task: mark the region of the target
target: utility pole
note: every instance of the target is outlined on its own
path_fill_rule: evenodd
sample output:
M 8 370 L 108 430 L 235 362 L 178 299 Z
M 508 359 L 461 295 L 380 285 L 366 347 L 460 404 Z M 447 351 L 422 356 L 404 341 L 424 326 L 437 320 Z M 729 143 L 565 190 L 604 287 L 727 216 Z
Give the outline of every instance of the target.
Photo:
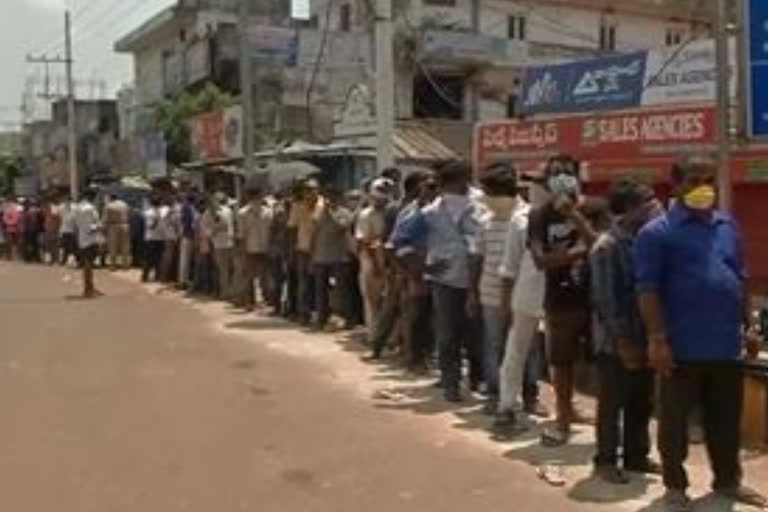
M 254 114 L 252 62 L 249 45 L 250 15 L 250 5 L 249 0 L 239 0 L 239 9 L 240 57 L 239 63 L 242 103 L 244 168 L 247 176 L 251 171 L 254 151 L 254 129 L 255 123 Z
M 77 159 L 76 136 L 75 101 L 75 92 L 73 78 L 73 62 L 70 11 L 65 11 L 65 41 L 67 86 L 68 136 L 69 173 L 70 187 L 70 193 L 73 201 L 78 200 L 78 178 Z
M 67 80 L 67 117 L 68 123 L 67 130 L 70 191 L 73 201 L 78 199 L 78 180 L 76 134 L 75 103 L 75 92 L 73 76 L 73 62 L 70 11 L 65 11 L 65 58 L 58 56 L 50 58 L 45 55 L 36 57 L 29 55 L 26 60 L 31 63 L 40 63 L 45 65 L 45 92 L 41 96 L 48 100 L 58 96 L 50 94 L 49 64 L 65 64 Z
M 713 0 L 715 4 L 714 14 L 715 18 L 713 25 L 715 31 L 717 92 L 717 151 L 718 169 L 717 182 L 720 205 L 724 210 L 730 210 L 732 206 L 732 184 L 730 170 L 730 131 L 731 127 L 730 80 L 730 69 L 728 42 L 730 31 L 728 4 L 727 0 Z
M 395 113 L 394 90 L 394 66 L 392 16 L 392 0 L 376 0 L 376 86 L 376 113 L 377 135 L 377 166 L 379 172 L 388 167 L 394 165 L 394 123 Z

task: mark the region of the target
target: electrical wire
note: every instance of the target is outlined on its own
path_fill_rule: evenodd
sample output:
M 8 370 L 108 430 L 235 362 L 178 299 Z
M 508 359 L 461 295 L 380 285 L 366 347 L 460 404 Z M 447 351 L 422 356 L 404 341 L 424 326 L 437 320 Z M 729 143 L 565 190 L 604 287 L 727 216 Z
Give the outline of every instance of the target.
M 315 84 L 319 70 L 323 60 L 328 38 L 330 19 L 333 4 L 333 0 L 328 0 L 326 7 L 324 23 L 321 39 L 320 46 L 307 89 L 305 99 L 305 103 L 307 111 L 307 125 L 309 137 L 312 138 L 314 128 L 313 126 L 314 122 L 311 110 L 311 97 L 314 90 Z

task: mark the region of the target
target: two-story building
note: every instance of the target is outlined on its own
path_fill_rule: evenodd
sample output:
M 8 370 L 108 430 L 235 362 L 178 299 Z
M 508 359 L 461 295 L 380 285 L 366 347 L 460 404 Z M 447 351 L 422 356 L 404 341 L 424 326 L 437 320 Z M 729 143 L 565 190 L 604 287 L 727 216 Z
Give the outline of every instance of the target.
M 407 0 L 394 3 L 396 78 L 396 114 L 398 118 L 427 120 L 433 132 L 468 155 L 471 127 L 475 121 L 513 117 L 516 113 L 521 71 L 526 65 L 656 47 L 682 44 L 694 34 L 708 33 L 710 27 L 706 4 L 696 0 Z M 370 10 L 373 3 L 354 0 L 325 1 L 312 0 L 310 25 L 330 31 L 366 34 L 373 39 L 375 15 Z

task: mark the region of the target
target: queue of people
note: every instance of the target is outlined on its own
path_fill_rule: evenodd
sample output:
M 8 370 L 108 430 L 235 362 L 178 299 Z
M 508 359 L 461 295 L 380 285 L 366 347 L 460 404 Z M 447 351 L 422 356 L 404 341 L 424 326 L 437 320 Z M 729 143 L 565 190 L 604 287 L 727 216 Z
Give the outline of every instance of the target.
M 496 429 L 513 436 L 537 426 L 530 418 L 550 415 L 538 398 L 539 381 L 548 376 L 555 394 L 554 425 L 541 433 L 541 444 L 554 449 L 569 443 L 573 424 L 587 421 L 574 399 L 579 361 L 594 360 L 599 388 L 596 421 L 595 474 L 616 486 L 629 482 L 631 473 L 661 473 L 667 490 L 665 501 L 671 510 L 690 510 L 684 464 L 688 451 L 688 425 L 692 406 L 698 405 L 717 493 L 737 501 L 765 507 L 765 498 L 743 485 L 739 454 L 743 385 L 740 362 L 759 352 L 759 330 L 745 300 L 745 269 L 742 244 L 734 219 L 716 209 L 715 164 L 700 154 L 682 158 L 671 171 L 675 202 L 666 212 L 652 188 L 630 178 L 619 180 L 607 198 L 583 194 L 578 160 L 559 154 L 525 190 L 513 165 L 498 163 L 476 174 L 465 162 L 450 162 L 403 177 L 397 169 L 387 169 L 358 191 L 345 192 L 307 177 L 285 190 L 271 191 L 259 184 L 248 184 L 242 204 L 220 192 L 205 196 L 194 190 L 153 192 L 146 209 L 138 215 L 117 197 L 111 197 L 99 213 L 90 189 L 76 206 L 68 201 L 20 204 L 10 198 L 3 204 L 0 245 L 8 255 L 66 264 L 74 254 L 84 270 L 85 296 L 98 296 L 92 277 L 93 260 L 103 252 L 112 270 L 139 264 L 143 280 L 170 283 L 195 295 L 213 296 L 252 311 L 261 305 L 314 330 L 363 330 L 372 362 L 397 351 L 408 371 L 425 374 L 436 368 L 440 376 L 436 384 L 450 403 L 462 401 L 467 391 L 482 393 Z M 650 422 L 655 407 L 658 416 L 660 464 L 651 458 Z M 130 235 L 137 222 L 144 234 L 137 241 Z

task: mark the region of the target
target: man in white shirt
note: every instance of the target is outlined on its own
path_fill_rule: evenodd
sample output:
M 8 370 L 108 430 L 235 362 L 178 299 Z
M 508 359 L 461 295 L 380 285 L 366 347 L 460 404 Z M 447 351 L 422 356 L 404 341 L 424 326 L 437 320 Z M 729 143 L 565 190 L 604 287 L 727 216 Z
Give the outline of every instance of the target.
M 499 272 L 511 218 L 515 215 L 528 211 L 528 204 L 518 195 L 517 172 L 513 167 L 507 164 L 498 164 L 488 168 L 481 173 L 481 181 L 485 194 L 479 201 L 484 207 L 477 239 L 477 254 L 470 259 L 471 271 L 471 285 L 476 291 L 469 296 L 479 298 L 479 304 L 467 304 L 476 321 L 482 321 L 483 352 L 485 363 L 484 375 L 487 388 L 488 402 L 485 408 L 488 414 L 496 414 L 499 392 L 499 368 L 503 355 L 510 324 L 510 310 L 507 302 L 501 298 L 504 291 L 503 277 Z
M 238 215 L 237 229 L 242 248 L 243 267 L 245 276 L 244 293 L 245 307 L 251 311 L 255 306 L 257 288 L 261 288 L 262 296 L 265 291 L 264 272 L 266 268 L 267 254 L 269 247 L 269 236 L 272 219 L 272 210 L 265 200 L 260 186 L 252 185 L 246 191 L 247 204 L 239 210 Z
M 355 227 L 355 237 L 358 244 L 360 264 L 359 281 L 360 288 L 363 296 L 365 321 L 368 332 L 368 336 L 372 339 L 375 333 L 375 322 L 380 310 L 382 295 L 384 291 L 384 266 L 383 255 L 386 232 L 386 220 L 385 215 L 386 207 L 390 199 L 390 192 L 391 188 L 389 180 L 378 178 L 371 185 L 368 197 L 370 204 L 360 212 Z
M 158 195 L 154 192 L 149 199 L 150 205 L 144 212 L 144 227 L 145 251 L 143 262 L 142 282 L 146 282 L 150 280 L 150 273 L 156 281 L 160 276 L 160 266 L 164 248 L 165 238 L 165 234 L 162 228 L 161 219 L 161 203 Z
M 83 297 L 92 298 L 101 294 L 95 288 L 93 277 L 93 269 L 94 261 L 104 240 L 101 221 L 94 203 L 97 193 L 92 189 L 86 189 L 83 193 L 83 199 L 78 205 L 75 217 L 75 223 L 77 231 L 78 247 L 80 252 L 83 272 Z
M 219 298 L 228 299 L 232 297 L 233 290 L 234 254 L 235 237 L 234 218 L 232 210 L 227 204 L 226 195 L 220 192 L 214 196 L 211 206 L 206 212 L 201 220 L 207 232 L 211 233 L 211 240 L 214 252 L 214 260 L 218 277 L 218 286 Z
M 73 204 L 71 198 L 66 198 L 65 202 L 62 204 L 61 215 L 62 216 L 60 228 L 60 246 L 62 251 L 61 258 L 61 264 L 66 266 L 71 256 L 78 258 L 77 241 L 75 234 L 76 227 L 75 225 L 76 205 Z
M 517 211 L 511 219 L 505 242 L 504 254 L 498 271 L 503 278 L 502 308 L 513 313 L 512 327 L 507 340 L 505 354 L 500 372 L 500 392 L 496 424 L 500 427 L 522 428 L 517 415 L 521 409 L 519 397 L 523 391 L 526 366 L 539 325 L 543 317 L 543 305 L 545 289 L 545 275 L 537 268 L 527 245 L 528 222 L 530 211 L 530 205 Z M 538 409 L 538 404 L 526 400 L 525 411 L 538 415 L 543 415 L 545 411 Z
M 163 233 L 164 245 L 161 261 L 161 278 L 163 282 L 170 282 L 174 281 L 175 273 L 173 272 L 175 263 L 180 235 L 180 206 L 175 200 L 173 196 L 168 199 L 167 203 L 160 208 L 161 215 L 160 225 Z

